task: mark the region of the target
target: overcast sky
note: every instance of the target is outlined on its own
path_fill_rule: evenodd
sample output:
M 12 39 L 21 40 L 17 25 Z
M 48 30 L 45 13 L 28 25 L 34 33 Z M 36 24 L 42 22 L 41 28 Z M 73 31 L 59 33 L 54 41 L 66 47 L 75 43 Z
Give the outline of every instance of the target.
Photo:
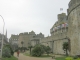
M 50 30 L 51 28 L 58 19 L 57 20 L 57 15 L 63 12 L 67 13 L 68 4 L 70 0 L 0 0 L 0 14 L 4 19 L 5 23 L 4 32 L 5 32 L 7 28 L 8 39 L 9 38 L 11 34 L 18 34 L 24 32 L 29 32 L 33 30 L 33 32 L 34 30 L 36 34 L 39 34 L 41 32 L 46 36 L 50 35 Z M 1 17 L 0 18 L 0 33 L 2 33 L 3 29 L 2 30 L 3 26 L 3 21 Z M 63 11 L 60 11 L 60 8 L 63 8 Z

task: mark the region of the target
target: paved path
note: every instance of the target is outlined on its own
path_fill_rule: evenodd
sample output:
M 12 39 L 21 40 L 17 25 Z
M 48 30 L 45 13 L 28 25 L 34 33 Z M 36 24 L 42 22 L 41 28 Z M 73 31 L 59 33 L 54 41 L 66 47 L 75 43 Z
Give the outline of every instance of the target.
M 13 55 L 19 59 L 17 60 L 55 60 L 50 57 L 51 58 L 39 58 L 26 56 L 21 53 L 20 54 L 18 58 L 16 53 Z

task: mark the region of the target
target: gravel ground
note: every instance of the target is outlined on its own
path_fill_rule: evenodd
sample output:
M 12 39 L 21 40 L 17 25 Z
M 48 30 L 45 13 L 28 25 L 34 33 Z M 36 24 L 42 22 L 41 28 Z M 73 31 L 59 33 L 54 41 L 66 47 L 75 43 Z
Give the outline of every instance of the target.
M 18 58 L 16 53 L 13 55 L 19 59 L 17 60 L 55 60 L 50 57 L 51 58 L 42 58 L 32 57 L 26 56 L 21 53 L 20 54 Z

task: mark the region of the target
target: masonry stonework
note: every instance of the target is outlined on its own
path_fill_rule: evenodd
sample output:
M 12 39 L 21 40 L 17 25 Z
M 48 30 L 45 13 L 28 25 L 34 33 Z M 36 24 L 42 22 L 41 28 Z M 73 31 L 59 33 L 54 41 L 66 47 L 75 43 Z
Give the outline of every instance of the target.
M 69 26 L 68 31 L 68 35 L 66 35 L 70 38 L 71 44 L 71 50 L 70 55 L 80 55 L 80 0 L 71 0 L 69 4 L 68 15 L 68 19 L 69 23 L 68 21 Z
M 58 17 L 58 21 L 54 24 L 50 30 L 51 36 L 44 37 L 44 36 L 41 32 L 40 34 L 36 34 L 34 33 L 36 32 L 32 31 L 28 33 L 21 33 L 19 34 L 18 45 L 20 47 L 22 47 L 21 41 L 22 42 L 23 40 L 24 44 L 23 46 L 26 47 L 30 46 L 29 45 L 29 44 L 33 46 L 35 46 L 35 45 L 40 43 L 41 44 L 46 45 L 44 46 L 49 46 L 51 48 L 51 52 L 55 54 L 65 54 L 65 51 L 63 49 L 63 44 L 64 42 L 68 42 L 69 44 L 69 52 L 68 50 L 69 55 L 73 56 L 78 55 L 80 55 L 80 0 L 71 0 L 69 3 L 69 8 L 67 10 L 68 15 L 67 15 L 64 13 L 58 14 L 57 19 Z

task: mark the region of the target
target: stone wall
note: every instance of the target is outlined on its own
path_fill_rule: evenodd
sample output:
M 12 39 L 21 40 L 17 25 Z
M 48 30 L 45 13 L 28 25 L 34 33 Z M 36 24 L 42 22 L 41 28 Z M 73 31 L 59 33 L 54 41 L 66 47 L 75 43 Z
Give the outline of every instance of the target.
M 19 44 L 18 45 L 18 47 L 22 47 L 21 41 L 22 43 L 23 41 L 23 47 L 27 47 L 27 49 L 30 44 L 31 40 L 33 40 L 34 38 L 33 44 L 38 40 L 40 40 L 40 39 L 45 37 L 44 36 L 42 33 L 37 34 L 36 35 L 34 31 L 30 31 L 32 32 L 27 33 L 29 32 L 20 33 L 19 35 L 11 35 L 10 39 L 10 43 L 14 44 L 15 43 Z M 17 39 L 17 40 L 16 41 L 16 39 Z M 34 41 L 35 41 L 35 42 L 34 43 Z M 37 39 L 37 40 L 36 40 L 36 39 Z
M 63 43 L 66 42 L 68 42 L 68 39 L 66 39 L 68 30 L 68 24 L 66 26 L 65 23 L 69 23 L 68 22 L 67 17 L 65 13 L 61 13 L 63 14 L 58 14 L 58 21 L 54 24 L 50 30 L 51 36 L 46 37 L 40 40 L 41 44 L 46 45 L 44 46 L 49 46 L 50 47 L 52 52 L 55 54 L 65 54 L 63 49 L 62 46 L 63 48 Z M 59 27 L 59 28 L 58 29 L 58 27 Z M 55 29 L 57 30 L 54 30 Z
M 71 0 L 71 2 L 70 3 L 73 5 L 71 7 L 69 7 L 69 10 L 71 10 L 71 11 L 68 13 L 68 20 L 70 21 L 68 23 L 69 24 L 69 29 L 68 29 L 68 36 L 70 38 L 70 41 L 71 41 L 71 52 L 70 52 L 70 55 L 80 55 L 80 0 L 75 0 L 76 2 L 75 2 Z M 75 3 L 73 4 L 73 3 Z M 73 6 L 73 7 L 72 7 Z M 75 7 L 75 8 L 74 8 Z M 71 10 L 72 9 L 72 10 Z

